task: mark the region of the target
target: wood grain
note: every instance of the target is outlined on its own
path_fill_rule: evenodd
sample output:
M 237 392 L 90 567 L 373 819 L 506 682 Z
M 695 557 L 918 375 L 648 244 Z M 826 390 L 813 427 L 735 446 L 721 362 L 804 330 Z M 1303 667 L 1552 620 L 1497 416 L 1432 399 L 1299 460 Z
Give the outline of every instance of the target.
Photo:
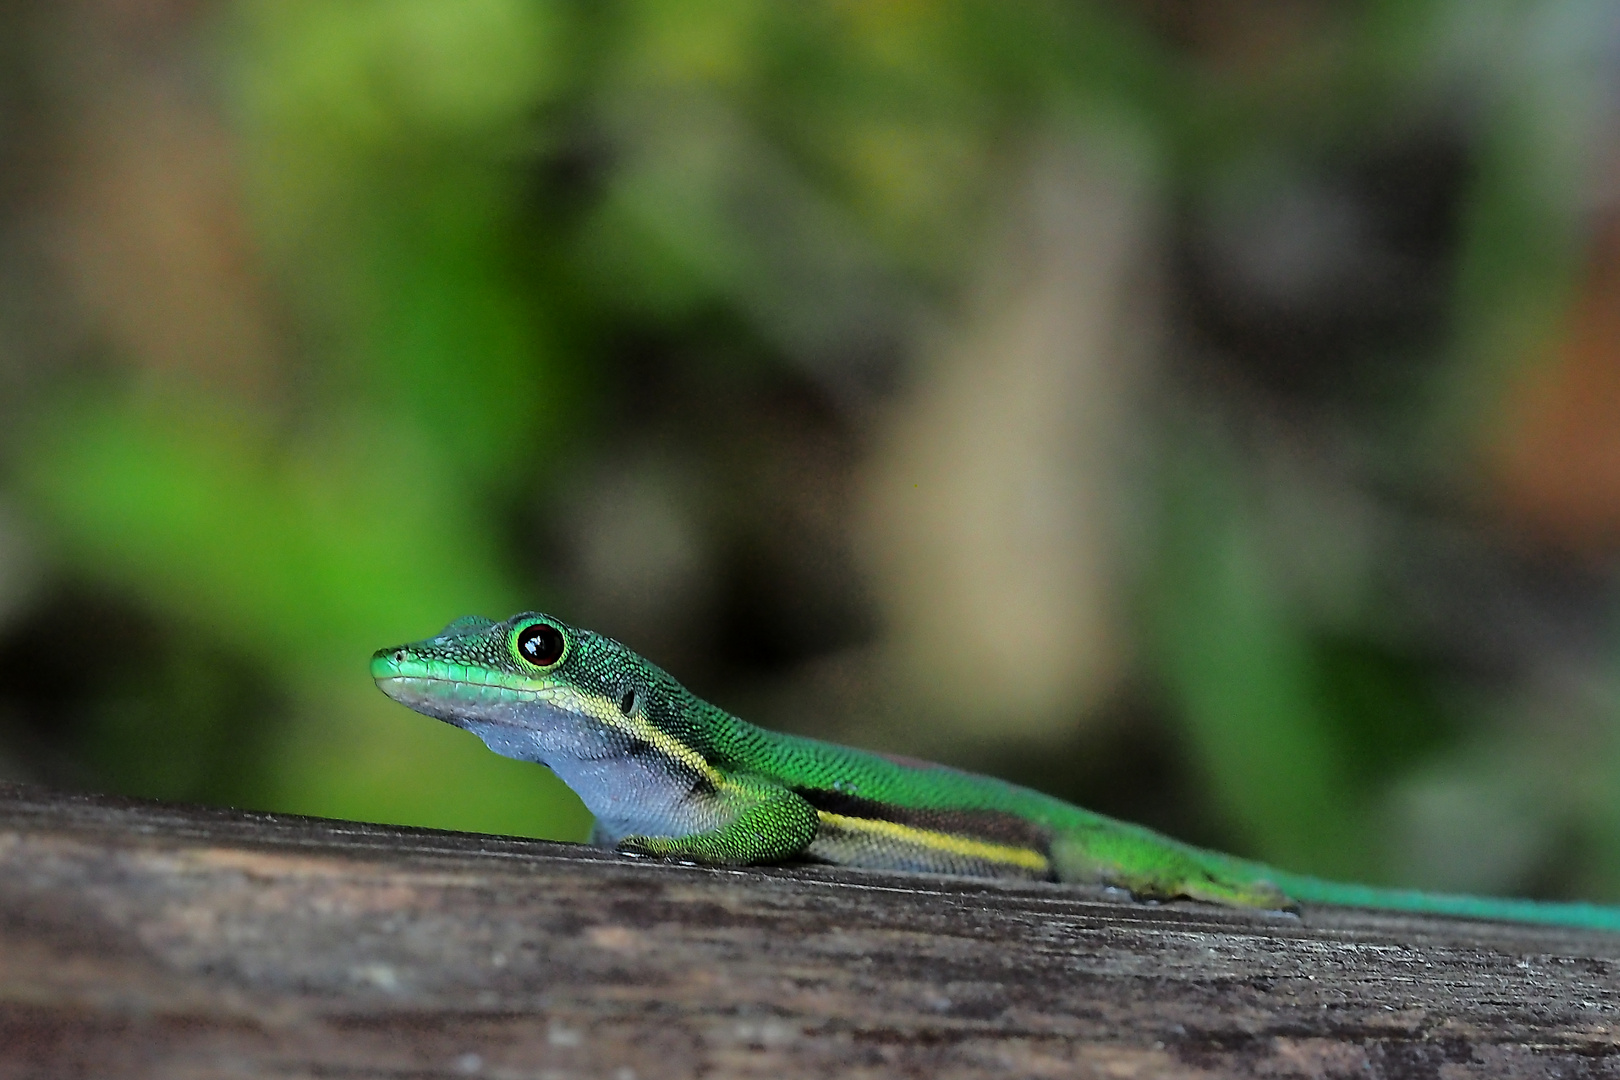
M 1325 1077 L 1620 1076 L 1620 937 L 1324 908 L 1293 916 L 1237 913 L 1195 904 L 1148 906 L 1071 888 L 803 867 L 721 870 L 635 861 L 573 845 L 0 788 L 0 1077 L 601 1077 L 613 1080 L 698 1077 L 1219 1076 Z

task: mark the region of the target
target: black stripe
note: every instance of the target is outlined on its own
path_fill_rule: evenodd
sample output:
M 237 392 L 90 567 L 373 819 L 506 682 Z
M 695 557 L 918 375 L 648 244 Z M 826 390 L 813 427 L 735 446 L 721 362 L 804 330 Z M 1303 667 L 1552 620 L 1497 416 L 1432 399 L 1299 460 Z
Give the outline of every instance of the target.
M 811 788 L 795 788 L 796 792 L 816 809 L 844 816 L 886 821 L 917 828 L 1035 850 L 1045 855 L 1051 836 L 1050 830 L 1016 815 L 996 810 L 909 808 L 827 789 Z

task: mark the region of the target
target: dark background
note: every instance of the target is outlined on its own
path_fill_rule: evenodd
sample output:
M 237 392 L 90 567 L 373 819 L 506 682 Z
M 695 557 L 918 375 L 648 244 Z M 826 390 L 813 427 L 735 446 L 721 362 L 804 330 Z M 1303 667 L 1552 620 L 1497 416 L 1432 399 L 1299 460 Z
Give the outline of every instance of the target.
M 0 776 L 74 788 L 537 836 L 583 837 L 589 818 L 554 778 L 385 701 L 365 675 L 372 649 L 429 635 L 454 617 L 540 608 L 620 637 L 705 695 L 760 723 L 997 772 L 1109 812 L 1306 871 L 1440 888 L 1620 898 L 1620 720 L 1613 623 L 1620 508 L 1620 19 L 1611 4 L 1565 0 L 662 3 L 397 0 L 35 0 L 0 4 Z

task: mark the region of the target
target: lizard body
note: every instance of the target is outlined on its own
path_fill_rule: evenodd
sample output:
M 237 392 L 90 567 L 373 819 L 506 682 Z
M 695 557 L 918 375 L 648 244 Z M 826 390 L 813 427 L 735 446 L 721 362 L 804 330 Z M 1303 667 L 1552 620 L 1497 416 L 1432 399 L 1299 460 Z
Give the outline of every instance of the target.
M 1620 930 L 1620 907 L 1451 895 L 1330 882 L 1199 848 L 995 778 L 762 729 L 696 697 L 670 675 L 615 640 L 532 611 L 498 622 L 473 616 L 455 621 L 432 639 L 380 650 L 371 658 L 372 675 L 384 693 L 413 709 L 471 732 L 498 754 L 547 765 L 574 790 L 597 819 L 595 841 L 624 851 L 715 864 L 764 864 L 803 859 L 851 866 L 1100 884 L 1128 890 L 1138 898 L 1183 898 L 1237 906 L 1280 909 L 1311 902 Z

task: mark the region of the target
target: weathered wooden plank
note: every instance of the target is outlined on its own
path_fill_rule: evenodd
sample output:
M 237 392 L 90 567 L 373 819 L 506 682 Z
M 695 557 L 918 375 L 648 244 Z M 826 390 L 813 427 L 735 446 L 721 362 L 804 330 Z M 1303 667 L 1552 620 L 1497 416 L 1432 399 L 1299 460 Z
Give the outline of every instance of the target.
M 1620 937 L 1326 909 L 1293 916 L 1237 913 L 1193 904 L 1146 906 L 1079 889 L 805 867 L 730 871 L 633 861 L 578 846 L 0 788 L 0 1076 L 686 1077 L 913 1076 L 1620 1076 L 1620 988 L 1614 973 Z

